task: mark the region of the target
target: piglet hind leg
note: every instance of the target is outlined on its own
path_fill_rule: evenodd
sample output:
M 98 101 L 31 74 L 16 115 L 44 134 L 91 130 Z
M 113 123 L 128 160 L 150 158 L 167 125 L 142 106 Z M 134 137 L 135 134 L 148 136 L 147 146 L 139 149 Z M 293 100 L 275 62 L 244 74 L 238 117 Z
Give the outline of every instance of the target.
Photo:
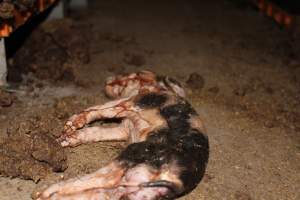
M 121 113 L 130 107 L 130 101 L 127 97 L 122 99 L 116 100 L 108 102 L 102 105 L 94 106 L 86 109 L 78 114 L 72 115 L 69 119 L 65 124 L 63 132 L 65 133 L 72 132 L 83 127 L 93 121 L 98 120 L 110 118 L 114 118 L 118 117 L 120 113 Z
M 54 184 L 49 187 L 43 191 L 36 194 L 34 199 L 39 200 L 67 200 L 71 199 L 76 200 L 87 200 L 93 199 L 102 200 L 109 199 L 110 189 L 116 187 L 119 183 L 125 172 L 125 171 L 118 162 L 113 162 L 108 165 L 91 174 L 86 175 L 82 177 L 76 178 L 71 179 Z
M 123 199 L 132 200 L 146 200 L 171 199 L 170 193 L 169 191 L 172 184 L 167 181 L 162 182 L 162 181 L 155 182 L 156 179 L 160 177 L 160 172 L 145 164 L 141 164 L 134 166 L 129 166 L 118 160 L 115 161 L 103 168 L 91 174 L 79 178 L 75 178 L 52 185 L 47 189 L 37 194 L 35 199 L 38 200 L 125 200 Z
M 79 178 L 75 178 L 58 183 L 51 186 L 37 195 L 37 200 L 89 200 L 93 199 L 98 200 L 148 200 L 173 199 L 183 193 L 184 187 L 180 178 L 181 169 L 176 160 L 172 159 L 175 153 L 172 148 L 166 149 L 168 146 L 145 141 L 146 142 L 132 143 L 115 159 L 111 163 L 95 172 Z

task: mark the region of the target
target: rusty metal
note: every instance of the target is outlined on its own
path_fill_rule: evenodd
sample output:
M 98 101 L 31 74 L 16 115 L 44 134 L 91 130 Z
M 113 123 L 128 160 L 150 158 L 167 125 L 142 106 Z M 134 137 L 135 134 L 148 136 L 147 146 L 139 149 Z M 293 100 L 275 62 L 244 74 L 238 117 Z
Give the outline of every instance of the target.
M 44 11 L 56 2 L 58 0 L 4 0 L 0 1 L 0 37 L 5 37 L 9 36 L 12 32 L 20 26 L 24 24 L 29 19 L 33 16 L 34 16 Z
M 300 29 L 299 25 L 299 16 L 298 16 L 294 13 L 289 12 L 288 10 L 284 9 L 276 4 L 269 0 L 253 0 L 254 3 L 262 13 L 273 19 L 275 22 L 284 27 L 290 30 L 295 31 L 293 30 L 298 30 Z M 285 2 L 286 4 L 289 2 Z

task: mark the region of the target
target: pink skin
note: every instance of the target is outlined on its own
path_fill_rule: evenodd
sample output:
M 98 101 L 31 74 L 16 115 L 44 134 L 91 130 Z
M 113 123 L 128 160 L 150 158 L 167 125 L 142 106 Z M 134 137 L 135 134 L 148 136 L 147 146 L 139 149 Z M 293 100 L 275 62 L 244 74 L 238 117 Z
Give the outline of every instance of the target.
M 106 90 L 106 94 L 113 98 L 122 98 L 97 106 L 91 107 L 78 114 L 73 115 L 65 124 L 63 134 L 57 140 L 63 147 L 73 147 L 81 144 L 100 141 L 119 140 L 128 140 L 130 143 L 143 141 L 151 131 L 166 126 L 165 120 L 160 116 L 157 109 L 144 110 L 136 106 L 134 102 L 136 95 L 146 92 L 169 92 L 164 84 L 157 82 L 155 74 L 144 70 L 143 72 L 130 74 L 126 76 L 119 76 L 111 78 L 107 81 Z M 161 169 L 154 169 L 144 164 L 141 164 L 129 169 L 123 166 L 119 161 L 115 160 L 106 166 L 93 173 L 84 176 L 79 178 L 75 178 L 54 184 L 45 190 L 36 194 L 36 200 L 119 200 L 125 198 L 132 200 L 154 200 L 164 196 L 169 192 L 167 187 L 143 187 L 141 184 L 153 181 L 158 181 L 163 180 L 176 183 L 179 187 L 181 183 L 177 175 L 177 170 L 173 167 L 162 167 Z M 110 128 L 100 127 L 86 127 L 84 126 L 96 120 L 108 119 L 110 118 L 118 118 L 123 120 L 119 126 Z M 182 88 L 173 84 L 171 93 L 180 96 L 184 95 Z
M 156 128 L 157 125 L 162 125 L 166 122 L 158 118 L 154 118 L 153 114 L 147 112 L 148 115 L 142 116 L 144 111 L 138 108 L 133 105 L 132 99 L 124 98 L 120 100 L 112 101 L 100 106 L 96 106 L 89 108 L 78 114 L 72 116 L 66 123 L 64 128 L 64 132 L 61 137 L 57 140 L 63 147 L 70 146 L 77 146 L 84 143 L 103 141 L 129 140 L 131 142 L 138 142 L 145 138 L 149 132 Z M 109 128 L 99 127 L 94 127 L 82 128 L 86 125 L 96 120 L 105 119 L 109 118 L 121 118 L 123 119 L 121 123 L 118 127 Z
M 142 92 L 156 92 L 167 91 L 172 93 L 181 97 L 185 97 L 185 93 L 182 87 L 173 82 L 167 77 L 162 81 L 157 80 L 157 76 L 153 72 L 149 71 L 143 71 L 136 73 L 132 73 L 128 75 L 121 75 L 113 77 L 109 77 L 106 82 L 105 90 L 107 95 L 112 98 L 118 98 L 131 97 L 137 95 Z
M 165 83 L 158 82 L 154 73 L 147 71 L 143 71 L 138 73 L 134 73 L 124 76 L 111 77 L 107 80 L 106 87 L 106 94 L 111 97 L 116 98 L 122 98 L 97 106 L 91 107 L 78 114 L 73 115 L 65 124 L 63 135 L 58 140 L 62 146 L 76 146 L 84 143 L 113 140 L 129 140 L 132 142 L 138 142 L 144 140 L 147 134 L 159 126 L 164 124 L 157 115 L 151 115 L 148 117 L 144 117 L 146 111 L 140 109 L 134 105 L 134 99 L 138 94 L 148 92 L 169 92 L 164 84 Z M 111 128 L 96 127 L 88 128 L 83 128 L 85 125 L 97 120 L 108 118 L 123 118 L 128 120 L 123 120 L 119 127 Z M 182 88 L 170 82 L 172 89 L 171 93 L 181 96 L 185 96 Z
M 157 92 L 161 90 L 163 88 L 161 88 L 156 80 L 156 75 L 153 73 L 149 71 L 142 71 L 138 73 L 134 73 L 127 75 L 123 76 L 121 75 L 114 77 L 109 77 L 106 82 L 105 90 L 107 95 L 108 96 L 112 98 L 119 98 L 130 97 L 140 94 L 138 93 L 142 91 L 153 92 Z
M 79 178 L 75 178 L 52 185 L 41 193 L 37 194 L 37 200 L 88 200 L 92 199 L 99 200 L 118 200 L 125 197 L 132 200 L 153 200 L 166 195 L 168 191 L 168 188 L 158 187 L 144 188 L 139 186 L 143 183 L 155 180 L 158 176 L 158 172 L 143 164 L 137 166 L 126 171 L 116 162 L 112 162 L 109 166 L 104 167 L 93 173 Z

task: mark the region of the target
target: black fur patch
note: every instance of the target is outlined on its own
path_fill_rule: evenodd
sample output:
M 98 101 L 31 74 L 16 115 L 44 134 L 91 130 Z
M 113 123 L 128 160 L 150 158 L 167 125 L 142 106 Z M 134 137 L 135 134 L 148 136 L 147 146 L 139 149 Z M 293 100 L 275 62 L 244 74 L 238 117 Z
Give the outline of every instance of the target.
M 179 171 L 177 175 L 183 183 L 183 189 L 172 187 L 169 192 L 176 196 L 180 196 L 189 192 L 194 189 L 201 180 L 204 174 L 208 160 L 209 154 L 209 147 L 208 138 L 198 130 L 191 128 L 189 120 L 192 115 L 197 115 L 196 111 L 191 106 L 188 102 L 183 99 L 179 99 L 179 103 L 162 107 L 166 100 L 166 96 L 151 93 L 138 100 L 138 105 L 142 107 L 160 107 L 160 113 L 166 120 L 168 124 L 168 128 L 165 128 L 154 131 L 149 135 L 146 141 L 130 144 L 117 158 L 127 169 L 143 163 L 159 170 L 163 164 L 173 163 L 171 164 L 177 163 Z M 161 182 L 150 183 L 149 187 L 156 184 L 161 184 Z
M 207 136 L 201 133 L 197 130 L 191 130 L 189 134 L 184 136 L 179 140 L 181 140 L 180 144 L 182 145 L 183 150 L 181 154 L 178 154 L 177 158 L 179 166 L 183 169 L 181 172 L 180 177 L 185 187 L 184 193 L 187 193 L 194 189 L 201 180 L 203 178 L 208 160 L 209 154 L 209 144 Z
M 174 132 L 169 129 L 161 129 L 151 135 L 146 141 L 138 143 L 134 143 L 130 145 L 119 155 L 118 159 L 127 167 L 133 167 L 139 164 L 144 163 L 158 169 L 164 164 L 171 163 L 177 163 L 179 168 L 181 170 L 178 175 L 183 183 L 184 187 L 184 191 L 177 191 L 179 196 L 180 195 L 187 193 L 194 189 L 203 177 L 208 160 L 209 153 L 208 138 L 203 134 L 197 130 L 193 129 L 188 129 L 187 132 L 183 132 L 180 136 L 173 134 Z
M 183 101 L 177 104 L 170 105 L 162 108 L 161 111 L 162 116 L 166 118 L 166 119 L 170 119 L 175 116 L 177 117 L 175 118 L 188 118 L 192 115 L 196 115 L 197 114 L 195 110 L 192 107 L 187 101 Z
M 167 96 L 162 94 L 153 93 L 149 93 L 143 96 L 139 99 L 138 100 L 136 104 L 140 107 L 143 108 L 152 108 L 161 107 L 167 100 Z
M 172 129 L 172 130 L 174 134 L 178 133 L 181 134 L 182 132 L 186 132 L 190 127 L 190 125 L 188 121 L 189 120 L 191 115 L 197 115 L 196 111 L 194 110 L 188 102 L 184 101 L 183 102 L 176 104 L 168 106 L 162 108 L 160 112 L 161 114 L 166 120 L 170 129 Z
M 166 76 L 161 75 L 157 75 L 156 78 L 157 81 L 160 82 L 164 82 L 164 81 L 166 78 Z

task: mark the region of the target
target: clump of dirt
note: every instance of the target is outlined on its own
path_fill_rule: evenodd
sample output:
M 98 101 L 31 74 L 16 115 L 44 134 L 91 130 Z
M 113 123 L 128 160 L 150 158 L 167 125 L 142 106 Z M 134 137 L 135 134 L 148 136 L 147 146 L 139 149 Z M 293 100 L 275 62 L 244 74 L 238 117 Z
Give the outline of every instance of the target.
M 119 48 L 124 47 L 122 46 L 133 45 L 137 45 L 136 38 L 132 36 L 126 35 L 117 34 L 112 32 L 107 32 L 99 34 L 99 39 L 100 37 L 102 41 L 103 40 L 110 42 L 110 43 L 115 45 Z
M 209 92 L 213 94 L 218 94 L 220 90 L 219 87 L 215 86 L 214 86 L 210 88 L 209 87 L 208 92 Z
M 235 196 L 235 199 L 238 200 L 252 200 L 251 196 L 247 193 L 241 191 L 237 191 L 234 196 Z
M 146 60 L 144 56 L 140 54 L 132 53 L 128 53 L 126 52 L 125 54 L 124 61 L 126 64 L 131 65 L 138 67 L 139 67 L 145 64 L 146 62 Z
M 12 105 L 14 100 L 17 98 L 11 93 L 5 91 L 1 89 L 0 90 L 0 107 L 8 107 Z
M 59 119 L 60 120 L 66 121 L 67 119 L 68 118 L 73 114 L 80 111 L 81 108 L 84 107 L 85 104 L 89 104 L 90 102 L 88 101 L 93 101 L 87 98 L 85 100 L 84 98 L 79 100 L 77 100 L 75 96 L 67 96 L 69 97 L 65 97 L 57 99 L 56 99 L 54 104 L 53 107 L 55 117 Z
M 186 82 L 187 86 L 193 90 L 200 90 L 204 87 L 205 83 L 204 78 L 199 74 L 195 72 L 190 74 L 188 80 Z
M 63 20 L 55 20 L 47 22 L 33 32 L 31 36 L 27 39 L 25 43 L 18 51 L 13 58 L 8 73 L 8 79 L 12 81 L 19 80 L 21 79 L 18 77 L 13 77 L 21 73 L 16 73 L 16 71 L 26 74 L 30 72 L 40 79 L 52 81 L 75 81 L 75 69 L 77 65 L 88 63 L 90 58 L 89 55 L 89 41 L 84 31 L 89 28 L 83 28 L 79 25 L 75 25 L 73 21 L 69 19 L 65 19 Z
M 57 172 L 62 172 L 67 168 L 66 159 L 66 155 L 63 148 L 59 145 L 51 134 L 36 127 L 37 125 L 33 119 L 19 122 L 17 126 L 11 125 L 7 132 L 7 136 L 0 144 L 0 174 L 4 176 L 13 177 L 20 177 L 20 178 L 33 180 L 36 182 L 43 178 L 52 171 Z
M 241 96 L 242 97 L 246 95 L 248 91 L 248 88 L 246 87 L 238 87 L 234 89 L 233 90 L 233 94 L 237 96 Z

